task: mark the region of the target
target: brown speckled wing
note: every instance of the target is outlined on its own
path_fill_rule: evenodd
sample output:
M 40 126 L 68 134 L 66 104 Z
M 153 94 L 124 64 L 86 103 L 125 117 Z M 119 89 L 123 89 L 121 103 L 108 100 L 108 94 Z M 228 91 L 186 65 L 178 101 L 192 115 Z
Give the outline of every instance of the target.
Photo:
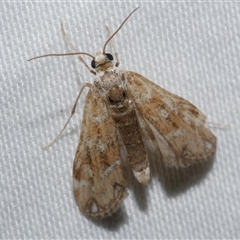
M 76 202 L 81 212 L 88 216 L 96 218 L 102 218 L 110 215 L 116 210 L 123 199 L 127 196 L 125 180 L 123 178 L 121 162 L 117 138 L 116 127 L 111 117 L 109 117 L 105 103 L 101 100 L 101 96 L 90 89 L 87 95 L 84 110 L 83 119 L 81 127 L 81 133 L 75 157 L 73 168 L 73 189 Z
M 134 72 L 126 72 L 125 75 L 128 80 L 128 90 L 132 97 L 137 109 L 151 130 L 149 135 L 153 134 L 162 155 L 163 160 L 167 166 L 181 167 L 185 167 L 194 163 L 205 160 L 212 156 L 216 148 L 216 138 L 210 130 L 205 127 L 206 116 L 203 113 L 188 101 L 180 97 L 165 90 L 144 77 Z

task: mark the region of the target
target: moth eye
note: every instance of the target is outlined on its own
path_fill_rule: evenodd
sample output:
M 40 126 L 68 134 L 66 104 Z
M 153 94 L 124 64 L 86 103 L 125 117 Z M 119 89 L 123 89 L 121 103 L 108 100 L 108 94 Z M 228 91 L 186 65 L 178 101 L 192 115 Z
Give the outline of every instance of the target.
M 109 60 L 113 60 L 113 56 L 109 53 L 106 53 L 106 55 Z
M 92 60 L 91 63 L 91 67 L 93 68 L 97 67 L 96 66 L 95 60 Z

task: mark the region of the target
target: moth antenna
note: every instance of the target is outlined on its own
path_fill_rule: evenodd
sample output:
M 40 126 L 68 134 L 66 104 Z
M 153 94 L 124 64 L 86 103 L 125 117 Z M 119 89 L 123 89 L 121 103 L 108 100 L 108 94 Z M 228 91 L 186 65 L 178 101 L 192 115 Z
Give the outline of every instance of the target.
M 112 36 L 109 37 L 109 38 L 104 45 L 103 50 L 103 54 L 105 54 L 105 49 L 110 40 L 113 38 L 122 27 L 125 23 L 130 17 L 139 7 L 138 7 L 132 11 L 128 16 L 122 23 L 119 27 L 112 35 Z
M 84 52 L 74 52 L 76 53 L 72 53 L 58 54 L 48 54 L 34 57 L 27 60 L 28 61 L 34 60 L 40 58 L 46 57 L 57 56 L 63 56 L 78 55 L 86 55 L 92 58 L 93 59 L 94 59 L 96 58 L 92 55 L 88 53 Z

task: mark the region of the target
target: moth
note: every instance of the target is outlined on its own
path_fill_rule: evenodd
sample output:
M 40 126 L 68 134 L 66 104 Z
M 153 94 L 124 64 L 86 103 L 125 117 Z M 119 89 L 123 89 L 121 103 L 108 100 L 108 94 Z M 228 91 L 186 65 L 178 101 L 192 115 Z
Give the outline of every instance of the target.
M 149 159 L 146 149 L 154 150 L 154 146 L 157 146 L 161 154 L 162 161 L 169 167 L 182 168 L 208 159 L 214 154 L 216 147 L 216 138 L 210 130 L 205 127 L 206 116 L 190 102 L 164 89 L 137 73 L 130 71 L 123 71 L 118 68 L 119 62 L 112 39 L 128 19 L 138 8 L 131 12 L 116 31 L 110 36 L 104 45 L 103 50 L 94 56 L 84 52 L 77 52 L 62 28 L 64 34 L 74 53 L 41 55 L 30 60 L 42 57 L 51 56 L 77 55 L 79 59 L 95 76 L 93 84 L 87 83 L 82 87 L 72 110 L 72 114 L 62 130 L 57 137 L 62 133 L 74 113 L 79 98 L 84 88 L 89 87 L 84 107 L 80 138 L 77 148 L 73 165 L 73 191 L 76 202 L 81 212 L 88 217 L 97 218 L 104 218 L 113 214 L 119 207 L 122 201 L 128 196 L 126 179 L 124 179 L 122 161 L 127 159 L 134 175 L 140 183 L 146 185 L 150 178 Z M 116 64 L 111 53 L 106 53 L 106 46 L 110 41 L 115 52 Z M 92 58 L 91 68 L 86 64 L 81 55 L 86 55 Z

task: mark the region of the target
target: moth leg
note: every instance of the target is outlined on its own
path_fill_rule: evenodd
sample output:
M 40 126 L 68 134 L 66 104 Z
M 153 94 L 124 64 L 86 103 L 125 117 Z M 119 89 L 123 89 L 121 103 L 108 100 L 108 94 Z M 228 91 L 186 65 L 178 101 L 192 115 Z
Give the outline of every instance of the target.
M 118 56 L 118 52 L 117 52 L 115 44 L 113 39 L 112 38 L 110 42 L 112 49 L 113 49 L 116 60 L 116 65 L 114 66 L 118 67 L 120 64 L 120 62 Z M 111 32 L 108 26 L 105 26 L 105 27 L 107 31 L 109 39 L 111 36 Z
M 75 52 L 77 52 L 76 48 L 74 47 L 71 41 L 67 35 L 64 29 L 63 23 L 61 23 L 61 30 L 64 37 L 71 49 Z M 87 68 L 90 72 L 91 73 L 95 75 L 96 75 L 96 72 L 89 67 L 84 60 L 80 55 L 76 56 L 78 57 L 79 61 L 81 61 Z
M 206 124 L 211 125 L 213 126 L 211 127 L 222 128 L 227 128 L 231 125 L 228 123 L 220 123 L 210 122 L 206 121 Z
M 80 90 L 78 95 L 73 106 L 72 111 L 71 109 L 71 114 L 67 121 L 59 133 L 58 133 L 56 137 L 46 145 L 41 148 L 45 149 L 53 144 L 59 137 L 63 132 L 71 119 L 75 112 L 76 107 L 79 99 L 85 87 L 91 88 L 90 87 L 93 85 L 89 83 L 85 83 Z

